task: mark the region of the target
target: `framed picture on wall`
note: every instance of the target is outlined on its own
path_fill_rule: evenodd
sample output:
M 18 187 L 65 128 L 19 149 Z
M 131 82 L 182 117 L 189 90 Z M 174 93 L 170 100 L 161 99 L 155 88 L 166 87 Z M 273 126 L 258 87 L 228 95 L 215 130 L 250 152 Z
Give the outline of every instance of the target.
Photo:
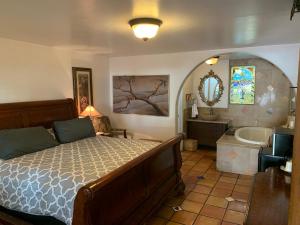
M 74 100 L 76 104 L 78 111 L 79 114 L 84 111 L 87 106 L 89 105 L 93 105 L 93 101 L 92 76 L 92 69 L 88 68 L 72 67 L 73 83 L 73 88 Z
M 169 116 L 169 75 L 125 75 L 121 76 L 113 76 L 113 113 L 130 114 L 136 114 L 158 116 Z
M 247 105 L 254 104 L 255 102 L 255 66 L 234 66 L 231 68 L 230 87 L 230 104 L 243 104 Z

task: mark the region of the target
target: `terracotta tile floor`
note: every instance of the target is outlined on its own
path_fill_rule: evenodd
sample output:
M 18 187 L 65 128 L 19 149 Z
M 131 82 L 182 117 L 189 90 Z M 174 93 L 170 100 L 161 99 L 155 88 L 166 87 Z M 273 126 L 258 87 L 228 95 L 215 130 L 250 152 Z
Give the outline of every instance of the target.
M 154 216 L 149 221 L 146 225 L 240 225 L 244 223 L 249 202 L 249 197 L 254 177 L 242 175 L 222 172 L 216 170 L 216 151 L 202 149 L 195 152 L 182 151 L 183 165 L 181 170 L 183 179 L 186 185 L 185 195 L 174 197 L 170 196 L 167 200 Z M 171 208 L 175 206 L 180 206 L 183 210 L 176 212 Z M 236 200 L 229 202 L 225 198 L 230 196 Z

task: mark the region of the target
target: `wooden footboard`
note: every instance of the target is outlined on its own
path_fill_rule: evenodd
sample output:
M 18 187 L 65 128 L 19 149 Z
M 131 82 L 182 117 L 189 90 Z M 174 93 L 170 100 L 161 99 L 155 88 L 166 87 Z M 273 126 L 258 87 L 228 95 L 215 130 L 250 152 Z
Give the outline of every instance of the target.
M 73 225 L 136 225 L 141 224 L 159 207 L 162 202 L 173 189 L 181 194 L 184 190 L 184 185 L 181 178 L 180 170 L 182 163 L 180 151 L 180 142 L 182 139 L 182 135 L 177 135 L 175 138 L 163 143 L 152 150 L 144 154 L 107 175 L 94 182 L 87 184 L 79 190 L 74 203 Z
M 181 178 L 180 170 L 182 162 L 180 151 L 180 142 L 183 136 L 178 134 L 175 138 L 163 143 L 155 148 L 100 179 L 81 188 L 76 197 L 74 205 L 73 225 L 135 225 L 142 224 L 154 211 L 167 196 L 170 191 L 174 190 L 179 193 L 184 191 L 184 185 Z M 77 118 L 77 111 L 73 99 L 61 99 L 61 100 L 0 104 L 0 129 L 17 128 L 36 126 L 43 126 L 47 128 L 51 127 L 54 121 Z M 17 225 L 22 224 L 19 219 L 13 217 L 20 217 L 12 213 L 12 216 L 0 213 L 0 224 Z M 51 222 L 40 223 L 41 224 L 56 224 Z M 27 218 L 25 215 L 19 218 Z

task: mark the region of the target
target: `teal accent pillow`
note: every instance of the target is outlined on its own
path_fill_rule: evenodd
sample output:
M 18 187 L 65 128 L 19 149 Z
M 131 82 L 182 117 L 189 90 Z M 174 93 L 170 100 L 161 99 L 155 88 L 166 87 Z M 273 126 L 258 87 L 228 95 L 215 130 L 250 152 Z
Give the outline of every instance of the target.
M 79 118 L 70 120 L 62 121 L 58 121 L 54 122 L 53 127 L 56 138 L 60 143 L 67 143 L 71 142 L 90 137 L 95 137 L 96 135 L 91 119 L 88 117 L 84 117 L 86 118 Z
M 12 129 L 0 130 L 0 158 L 5 160 L 10 159 L 31 153 L 32 153 L 59 145 L 59 144 L 44 127 L 30 127 L 28 128 Z

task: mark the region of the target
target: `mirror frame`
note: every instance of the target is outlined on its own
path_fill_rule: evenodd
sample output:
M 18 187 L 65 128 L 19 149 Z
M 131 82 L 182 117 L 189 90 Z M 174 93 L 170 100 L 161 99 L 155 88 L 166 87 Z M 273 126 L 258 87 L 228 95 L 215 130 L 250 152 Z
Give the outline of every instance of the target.
M 200 78 L 200 84 L 198 88 L 199 94 L 201 98 L 201 99 L 206 105 L 210 106 L 210 107 L 214 105 L 218 102 L 220 101 L 222 94 L 223 96 L 224 88 L 223 83 L 219 76 L 214 73 L 213 70 L 210 70 L 209 73 L 202 78 Z M 219 85 L 219 94 L 218 98 L 214 99 L 215 100 L 210 101 L 206 98 L 203 91 L 204 87 L 205 80 L 209 78 L 215 78 L 217 81 Z

